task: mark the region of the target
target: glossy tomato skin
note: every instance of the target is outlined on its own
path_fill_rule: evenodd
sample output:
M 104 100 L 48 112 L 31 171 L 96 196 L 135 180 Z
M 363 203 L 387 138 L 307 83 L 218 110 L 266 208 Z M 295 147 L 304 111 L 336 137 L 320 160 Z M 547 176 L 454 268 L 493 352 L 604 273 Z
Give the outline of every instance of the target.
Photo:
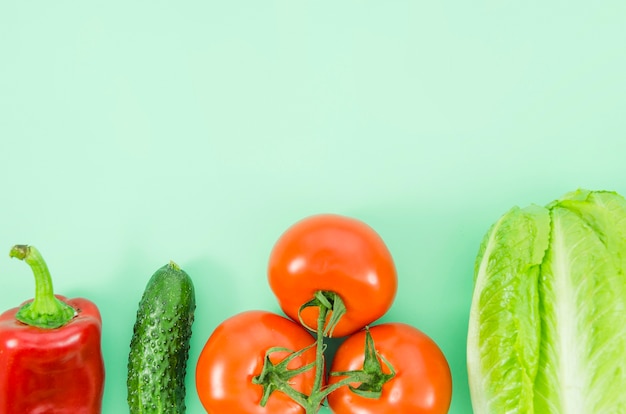
M 334 330 L 333 336 L 338 337 L 345 336 L 361 329 L 384 315 L 393 302 L 397 289 L 397 276 L 394 261 L 387 247 L 382 239 L 371 227 L 359 220 L 344 216 L 331 214 L 321 214 L 306 218 L 294 224 L 281 235 L 271 251 L 268 268 L 269 284 L 285 314 L 298 322 L 298 312 L 301 306 L 312 299 L 316 291 L 323 290 L 336 292 L 344 301 L 347 311 Z M 306 325 L 314 329 L 317 324 L 317 308 L 306 308 L 301 315 Z
M 247 311 L 231 317 L 218 326 L 207 341 L 199 357 L 196 368 L 196 387 L 201 403 L 209 414 L 272 414 L 276 413 L 293 414 L 304 414 L 305 410 L 283 393 L 276 391 L 271 395 L 265 407 L 259 405 L 264 387 L 252 383 L 252 379 L 262 371 L 266 351 L 273 347 L 284 347 L 295 351 L 303 349 L 315 342 L 310 333 L 299 325 L 288 319 L 274 313 L 263 311 Z M 314 370 L 309 370 L 293 379 L 292 387 L 308 395 L 313 387 L 314 377 Z M 315 361 L 315 351 L 312 349 L 290 363 L 289 368 L 294 369 Z M 275 364 L 285 357 L 287 353 L 273 353 L 271 359 Z
M 452 391 L 451 372 L 445 356 L 435 342 L 425 334 L 412 326 L 400 323 L 386 323 L 369 328 L 376 347 L 379 354 L 390 363 L 396 373 L 395 377 L 385 384 L 379 399 L 365 398 L 354 393 L 346 386 L 340 388 L 328 397 L 329 404 L 335 414 L 379 414 L 400 413 L 423 414 L 447 414 L 450 406 Z M 365 337 L 365 332 L 361 331 L 347 338 L 338 348 L 330 370 L 335 372 L 359 370 L 363 368 Z M 330 376 L 329 384 L 339 381 L 342 377 Z M 390 372 L 384 367 L 383 372 Z

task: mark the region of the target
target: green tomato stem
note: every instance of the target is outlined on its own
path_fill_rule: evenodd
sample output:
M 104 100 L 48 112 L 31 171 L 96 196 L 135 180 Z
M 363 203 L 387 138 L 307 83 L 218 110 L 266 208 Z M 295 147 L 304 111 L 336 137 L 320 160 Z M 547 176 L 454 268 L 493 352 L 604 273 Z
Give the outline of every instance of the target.
M 319 311 L 317 319 L 316 334 L 316 351 L 315 374 L 313 389 L 307 400 L 307 404 L 302 406 L 306 409 L 306 414 L 313 414 L 317 412 L 324 401 L 330 393 L 341 387 L 357 381 L 362 377 L 361 372 L 353 373 L 349 373 L 347 377 L 332 386 L 324 388 L 323 384 L 325 361 L 324 354 L 326 347 L 324 340 L 332 330 L 340 318 L 345 312 L 345 308 L 339 296 L 333 292 L 317 292 L 312 302 L 316 302 Z M 327 320 L 330 312 L 335 313 L 338 309 L 336 304 L 340 304 L 341 309 L 327 324 Z M 324 300 L 331 296 L 332 302 Z
M 324 328 L 329 310 L 326 306 L 320 306 L 317 322 L 316 337 L 316 357 L 315 376 L 313 390 L 315 392 L 321 390 L 323 381 L 324 371 L 324 352 L 326 347 L 324 341 Z
M 74 317 L 76 313 L 75 309 L 60 300 L 54 296 L 52 281 L 47 265 L 42 256 L 36 248 L 32 246 L 22 245 L 15 245 L 11 250 L 9 256 L 15 258 L 25 261 L 32 269 L 35 280 L 35 296 L 32 302 L 28 303 L 20 308 L 16 315 L 16 319 L 25 324 L 36 327 L 47 329 L 52 329 L 60 327 L 66 324 Z
M 253 378 L 252 383 L 263 386 L 263 397 L 260 404 L 264 407 L 272 392 L 277 391 L 283 392 L 305 409 L 306 414 L 314 414 L 318 412 L 325 399 L 333 392 L 347 385 L 354 393 L 370 398 L 378 398 L 382 390 L 382 386 L 393 378 L 395 374 L 393 367 L 377 353 L 373 339 L 367 329 L 364 353 L 365 357 L 364 369 L 360 370 L 341 372 L 331 372 L 330 375 L 345 377 L 330 386 L 323 386 L 325 362 L 324 354 L 326 349 L 325 338 L 332 335 L 332 331 L 341 317 L 345 312 L 345 307 L 342 300 L 336 293 L 319 291 L 310 302 L 306 303 L 301 309 L 308 307 L 317 307 L 319 311 L 317 318 L 315 331 L 316 339 L 314 343 L 303 349 L 296 351 L 278 347 L 269 349 L 266 353 L 264 366 L 261 374 Z M 314 382 L 310 395 L 306 395 L 295 390 L 290 383 L 292 378 L 312 369 L 315 371 Z M 315 362 L 306 365 L 296 369 L 288 369 L 287 365 L 293 360 L 314 347 L 316 348 Z M 287 351 L 291 353 L 286 358 L 276 364 L 271 361 L 270 356 L 273 352 Z M 392 373 L 384 375 L 379 357 Z M 313 331 L 310 327 L 306 326 L 300 317 L 302 325 L 306 328 Z M 357 387 L 352 387 L 356 383 L 361 384 Z

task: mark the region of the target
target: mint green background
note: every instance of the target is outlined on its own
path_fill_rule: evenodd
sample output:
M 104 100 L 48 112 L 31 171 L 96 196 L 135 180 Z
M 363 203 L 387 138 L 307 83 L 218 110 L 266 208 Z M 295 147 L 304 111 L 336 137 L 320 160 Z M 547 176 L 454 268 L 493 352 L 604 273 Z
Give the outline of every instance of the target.
M 0 308 L 7 309 L 32 296 L 34 286 L 27 266 L 7 256 L 13 243 L 38 245 L 53 272 L 57 293 L 89 297 L 98 304 L 104 317 L 103 346 L 107 372 L 104 413 L 126 412 L 126 360 L 137 304 L 150 274 L 172 259 L 194 278 L 198 303 L 189 366 L 187 401 L 190 413 L 202 413 L 193 379 L 196 358 L 216 324 L 237 312 L 250 309 L 279 310 L 266 283 L 265 270 L 270 249 L 283 230 L 296 221 L 313 213 L 334 212 L 363 219 L 381 234 L 395 258 L 401 283 L 396 303 L 383 320 L 409 322 L 435 339 L 448 357 L 454 377 L 453 413 L 471 413 L 465 365 L 465 340 L 472 285 L 473 260 L 484 232 L 511 205 L 544 204 L 577 187 L 615 190 L 626 194 L 626 102 L 626 7 L 624 1 L 584 2 L 545 1 L 419 2 L 399 1 L 375 2 L 351 1 L 111 2 L 1 2 L 0 7 L 0 248 L 8 253 L 0 257 Z

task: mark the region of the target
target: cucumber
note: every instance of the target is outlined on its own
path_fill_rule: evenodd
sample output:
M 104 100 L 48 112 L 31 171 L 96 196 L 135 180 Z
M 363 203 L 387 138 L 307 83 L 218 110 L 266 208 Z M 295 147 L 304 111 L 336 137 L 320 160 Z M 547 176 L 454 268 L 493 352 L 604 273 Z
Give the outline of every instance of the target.
M 156 271 L 149 280 L 139 304 L 131 342 L 128 362 L 127 399 L 131 414 L 155 414 L 159 413 L 180 414 L 185 413 L 185 376 L 196 304 L 194 287 L 191 278 L 174 263 L 170 262 Z

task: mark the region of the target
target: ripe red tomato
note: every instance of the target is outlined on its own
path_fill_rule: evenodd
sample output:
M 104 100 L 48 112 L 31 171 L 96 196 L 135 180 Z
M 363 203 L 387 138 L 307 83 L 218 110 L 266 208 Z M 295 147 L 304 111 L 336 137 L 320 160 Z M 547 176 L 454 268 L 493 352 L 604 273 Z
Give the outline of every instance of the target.
M 380 398 L 374 399 L 359 396 L 345 386 L 331 393 L 328 398 L 329 404 L 335 414 L 376 414 L 399 413 L 424 414 L 447 414 L 450 405 L 452 390 L 451 372 L 445 356 L 435 342 L 422 332 L 412 326 L 400 323 L 388 323 L 371 327 L 370 331 L 378 354 L 392 366 L 396 375 L 388 382 L 384 384 Z M 363 368 L 365 340 L 365 330 L 348 337 L 338 348 L 331 367 L 331 372 L 355 371 Z M 337 382 L 344 377 L 330 376 L 329 385 Z M 384 374 L 390 372 L 382 362 Z
M 285 231 L 280 237 L 273 248 L 269 258 L 268 274 L 269 284 L 285 314 L 298 322 L 298 312 L 302 305 L 310 301 L 317 291 L 332 291 L 338 294 L 345 304 L 346 312 L 335 328 L 333 336 L 339 337 L 353 333 L 376 320 L 386 313 L 393 302 L 397 289 L 397 278 L 395 266 L 391 255 L 381 237 L 368 225 L 358 220 L 340 215 L 323 214 L 309 217 L 298 222 Z M 301 315 L 306 326 L 315 329 L 317 322 L 318 308 L 306 308 Z
M 281 391 L 273 391 L 264 408 L 260 404 L 263 392 L 263 386 L 254 384 L 251 380 L 262 372 L 266 351 L 273 347 L 282 347 L 297 351 L 305 348 L 315 342 L 310 333 L 299 325 L 288 319 L 274 313 L 262 311 L 247 311 L 231 317 L 218 326 L 209 338 L 200 354 L 196 369 L 196 387 L 201 402 L 208 413 L 251 414 L 304 414 L 305 410 Z M 314 378 L 314 370 L 309 370 L 291 379 L 290 385 L 298 391 L 309 394 L 313 388 Z M 289 363 L 288 368 L 295 369 L 315 361 L 315 349 L 313 348 Z M 271 353 L 270 358 L 274 364 L 285 358 L 286 352 Z

